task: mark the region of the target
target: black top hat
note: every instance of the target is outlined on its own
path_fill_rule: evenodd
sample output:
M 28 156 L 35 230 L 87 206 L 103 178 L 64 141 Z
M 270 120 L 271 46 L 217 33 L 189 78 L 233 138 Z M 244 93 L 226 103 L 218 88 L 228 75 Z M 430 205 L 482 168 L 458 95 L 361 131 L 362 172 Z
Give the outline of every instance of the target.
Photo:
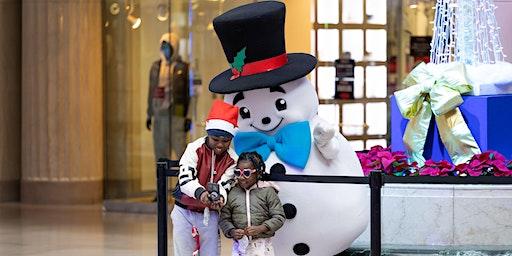
M 283 3 L 271 1 L 253 3 L 235 8 L 213 19 L 213 25 L 221 43 L 231 68 L 216 76 L 210 83 L 209 87 L 210 91 L 223 94 L 276 86 L 303 77 L 313 70 L 317 62 L 314 56 L 303 53 L 295 53 L 287 54 L 285 48 L 284 31 L 285 7 Z

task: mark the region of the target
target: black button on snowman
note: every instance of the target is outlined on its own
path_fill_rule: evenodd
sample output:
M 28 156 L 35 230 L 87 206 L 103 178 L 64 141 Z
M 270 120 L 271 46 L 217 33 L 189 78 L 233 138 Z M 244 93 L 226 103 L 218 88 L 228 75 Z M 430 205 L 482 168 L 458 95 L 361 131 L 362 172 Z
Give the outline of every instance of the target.
M 234 139 L 235 150 L 239 153 L 246 151 L 256 151 L 262 155 L 270 171 L 284 172 L 288 175 L 300 174 L 309 175 L 336 175 L 363 176 L 362 170 L 356 155 L 345 138 L 337 130 L 336 125 L 330 124 L 318 116 L 318 99 L 314 88 L 306 77 L 314 68 L 317 62 L 316 57 L 302 53 L 286 53 L 284 35 L 285 7 L 283 3 L 272 1 L 264 1 L 237 7 L 215 18 L 213 24 L 231 68 L 214 77 L 209 87 L 212 92 L 225 94 L 225 101 L 239 107 L 239 130 Z M 368 200 L 365 186 L 342 184 L 326 184 L 279 182 L 280 191 L 279 195 L 287 216 L 285 223 L 273 239 L 276 255 L 335 255 L 346 249 L 366 229 L 368 218 Z

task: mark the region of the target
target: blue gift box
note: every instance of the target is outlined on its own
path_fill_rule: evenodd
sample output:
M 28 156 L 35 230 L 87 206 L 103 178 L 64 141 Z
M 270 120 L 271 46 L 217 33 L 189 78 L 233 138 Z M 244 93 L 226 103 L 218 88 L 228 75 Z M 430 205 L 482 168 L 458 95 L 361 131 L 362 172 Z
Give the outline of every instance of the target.
M 459 107 L 466 122 L 472 134 L 479 146 L 482 152 L 489 150 L 495 150 L 501 153 L 508 159 L 512 159 L 512 95 L 494 95 L 490 96 L 463 96 L 464 103 Z M 433 116 L 430 124 L 423 155 L 425 159 L 442 160 L 449 160 L 451 163 L 450 157 L 441 140 Z M 403 140 L 403 136 L 408 120 L 401 115 L 394 96 L 391 96 L 391 147 L 393 151 L 405 151 Z

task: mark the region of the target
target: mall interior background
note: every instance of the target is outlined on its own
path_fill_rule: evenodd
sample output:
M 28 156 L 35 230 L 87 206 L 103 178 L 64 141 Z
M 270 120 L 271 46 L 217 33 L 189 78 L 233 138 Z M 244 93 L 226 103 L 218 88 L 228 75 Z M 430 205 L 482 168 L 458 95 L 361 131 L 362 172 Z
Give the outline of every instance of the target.
M 191 117 L 194 126 L 186 138 L 190 141 L 204 134 L 204 120 L 212 100 L 221 96 L 208 92 L 209 80 L 228 67 L 211 22 L 214 17 L 232 8 L 253 0 L 52 0 L 0 0 L 0 52 L 1 75 L 0 94 L 0 201 L 18 201 L 30 203 L 53 204 L 99 203 L 106 199 L 119 199 L 151 195 L 155 189 L 155 167 L 151 134 L 145 126 L 149 72 L 152 62 L 159 59 L 159 40 L 162 34 L 170 31 L 180 36 L 179 56 L 190 65 Z M 321 105 L 319 114 L 336 124 L 357 151 L 375 145 L 387 146 L 389 139 L 388 96 L 400 87 L 400 81 L 420 58 L 411 56 L 410 37 L 432 35 L 433 6 L 435 1 L 423 0 L 286 0 L 286 46 L 288 52 L 308 52 L 318 57 L 320 63 L 310 77 L 317 90 Z M 334 62 L 344 52 L 349 52 L 356 62 L 353 100 L 338 100 L 333 98 L 335 73 Z M 511 0 L 494 0 L 498 6 L 497 17 L 501 25 L 505 54 L 512 57 L 512 18 L 505 15 L 512 9 Z

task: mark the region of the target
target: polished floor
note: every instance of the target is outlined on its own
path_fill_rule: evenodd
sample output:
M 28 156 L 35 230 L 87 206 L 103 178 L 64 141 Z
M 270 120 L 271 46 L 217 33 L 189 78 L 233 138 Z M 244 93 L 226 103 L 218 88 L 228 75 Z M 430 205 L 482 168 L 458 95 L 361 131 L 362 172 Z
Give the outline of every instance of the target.
M 144 214 L 110 213 L 102 211 L 101 206 L 40 206 L 16 204 L 0 204 L 0 256 L 71 256 L 129 256 L 156 255 L 156 215 Z M 223 255 L 229 255 L 230 241 L 223 237 L 222 243 Z M 169 256 L 172 256 L 172 248 L 169 244 Z
M 104 212 L 101 205 L 89 206 L 40 206 L 9 203 L 10 204 L 0 204 L 0 256 L 124 256 L 156 256 L 156 214 L 136 214 Z M 428 255 L 445 256 L 486 256 L 491 255 L 512 256 L 512 250 L 509 245 L 502 248 L 486 248 L 479 246 L 463 249 L 465 250 L 445 248 L 440 250 L 427 250 L 419 248 L 384 248 L 382 255 L 401 256 L 424 256 Z M 340 255 L 362 255 L 366 256 L 370 254 L 367 248 L 353 248 Z M 230 255 L 231 241 L 222 237 L 222 256 Z M 169 236 L 169 256 L 172 256 L 171 236 Z

